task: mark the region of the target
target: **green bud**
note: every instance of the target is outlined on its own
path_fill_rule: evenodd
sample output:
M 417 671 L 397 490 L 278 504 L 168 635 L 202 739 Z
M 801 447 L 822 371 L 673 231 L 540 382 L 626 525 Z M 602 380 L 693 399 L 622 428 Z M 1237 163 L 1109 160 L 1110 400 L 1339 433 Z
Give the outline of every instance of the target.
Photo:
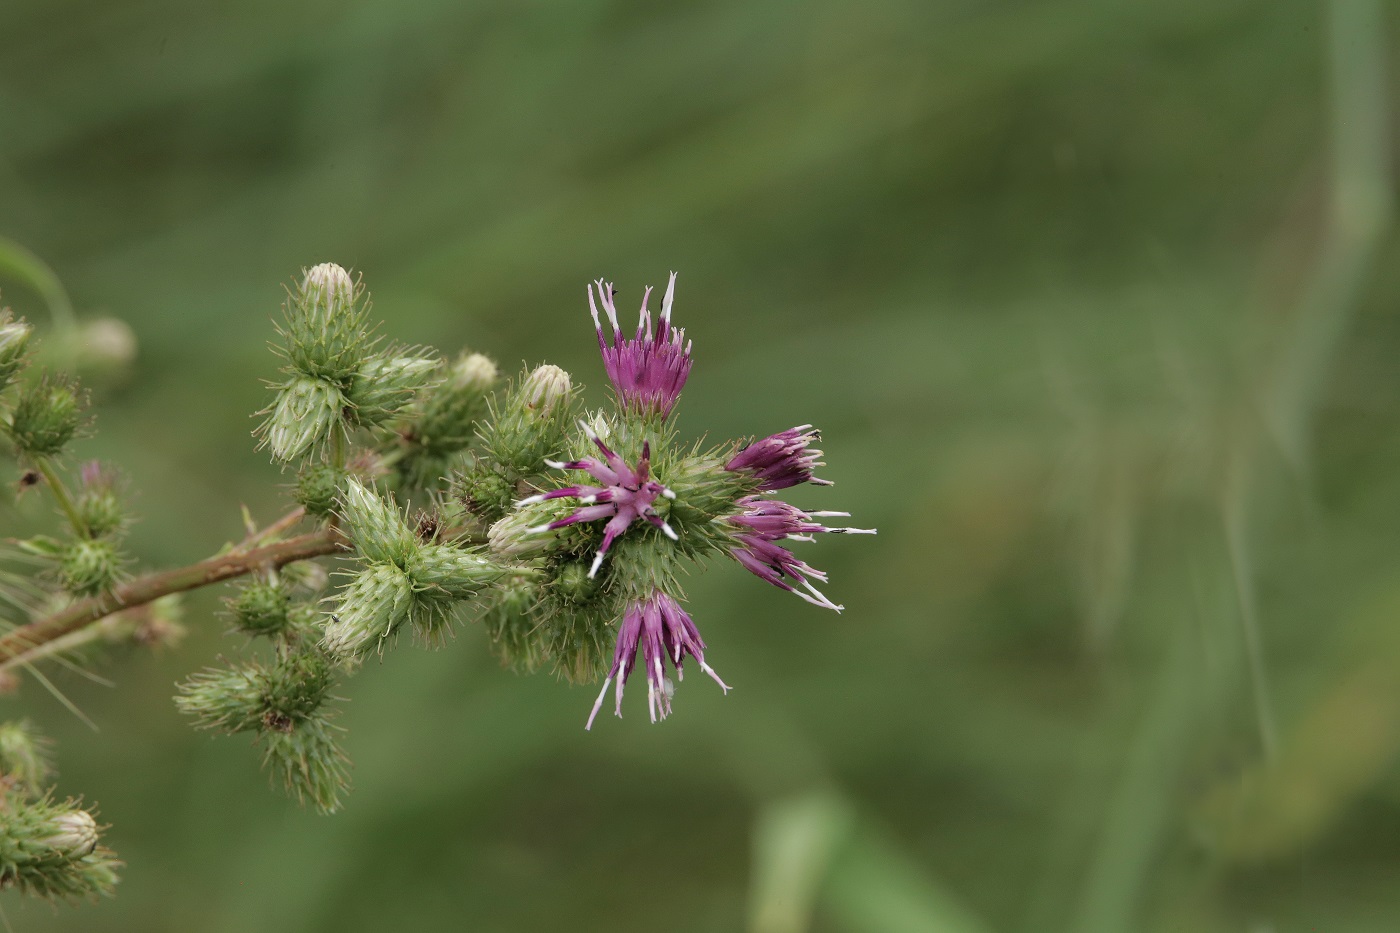
M 543 640 L 539 637 L 540 619 L 532 613 L 540 601 L 539 587 L 535 579 L 528 575 L 518 574 L 507 579 L 491 591 L 481 618 L 496 653 L 504 665 L 523 673 L 537 671 L 547 658 Z
M 71 858 L 80 858 L 93 852 L 99 843 L 99 833 L 96 821 L 88 811 L 80 809 L 70 809 L 59 813 L 53 817 L 50 827 L 51 833 L 40 840 L 40 844 Z
M 234 622 L 238 629 L 250 635 L 263 636 L 276 634 L 287 626 L 290 597 L 279 585 L 266 581 L 254 581 L 244 585 L 228 604 Z
M 542 555 L 551 550 L 559 548 L 561 540 L 578 533 L 578 529 L 571 526 L 552 531 L 547 529 L 548 524 L 568 516 L 576 507 L 570 500 L 552 499 L 517 507 L 493 524 L 488 531 L 488 544 L 493 553 L 501 558 L 524 559 Z
M 389 562 L 403 568 L 419 547 L 415 535 L 397 509 L 386 501 L 376 492 L 352 477 L 347 477 L 339 504 L 339 513 L 344 522 L 347 533 L 362 557 L 369 561 Z
M 46 376 L 23 387 L 13 409 L 11 419 L 11 435 L 19 452 L 33 456 L 53 456 L 59 454 L 77 432 L 81 424 L 82 401 L 74 384 L 60 377 Z
M 431 357 L 401 355 L 397 356 L 378 356 L 366 361 L 351 380 L 347 398 L 356 423 L 366 427 L 381 424 L 393 418 L 414 399 L 417 392 L 427 386 L 440 366 L 440 361 Z
M 335 385 L 346 385 L 370 356 L 374 341 L 370 334 L 366 311 L 359 302 L 359 290 L 344 269 L 332 263 L 324 263 L 308 271 L 287 315 L 287 324 L 280 330 L 287 343 L 286 355 L 294 370 L 305 375 L 324 379 Z
M 348 759 L 335 740 L 336 728 L 322 712 L 284 730 L 269 730 L 260 739 L 264 749 L 264 767 L 271 771 L 273 780 L 301 803 L 309 802 L 323 813 L 333 813 L 339 808 L 341 796 L 349 789 Z
M 228 668 L 211 668 L 193 675 L 186 681 L 177 685 L 176 705 L 180 712 L 195 718 L 198 728 L 212 728 L 227 732 L 249 731 L 261 728 L 264 714 L 264 671 L 260 666 L 248 665 Z
M 263 699 L 264 706 L 263 729 L 275 731 L 284 731 L 308 719 L 323 705 L 334 682 L 334 673 L 328 660 L 320 650 L 314 648 L 308 651 L 296 651 L 285 654 L 265 673 Z
M 32 333 L 32 327 L 22 319 L 15 320 L 9 308 L 0 309 L 0 392 L 7 387 L 22 366 Z
M 498 380 L 498 370 L 494 363 L 485 355 L 474 353 L 460 357 L 450 368 L 444 381 L 428 395 L 423 404 L 421 413 L 411 429 L 413 442 L 435 455 L 451 454 L 467 447 L 475 436 L 475 423 L 485 411 L 487 398 Z
M 389 563 L 374 563 L 359 572 L 339 594 L 337 610 L 329 616 L 322 638 L 322 646 L 333 658 L 346 662 L 357 661 L 375 648 L 382 650 L 382 642 L 391 636 L 409 619 L 413 604 L 413 582 L 403 570 Z
M 344 430 L 341 419 L 348 402 L 334 384 L 323 379 L 300 375 L 281 386 L 270 410 L 270 416 L 259 429 L 277 459 L 286 462 L 314 451 L 329 441 L 334 431 Z
M 518 496 L 515 482 L 477 462 L 458 479 L 457 494 L 469 511 L 487 519 L 497 519 L 509 512 Z
M 76 499 L 76 506 L 88 534 L 93 537 L 101 537 L 115 534 L 125 529 L 126 515 L 117 491 L 118 479 L 116 473 L 95 461 L 84 464 L 81 473 L 82 484 Z
M 38 733 L 27 720 L 0 724 L 0 774 L 7 785 L 18 788 L 32 796 L 38 796 L 53 776 L 53 766 L 50 752 L 51 742 Z
M 293 494 L 295 501 L 306 509 L 307 514 L 314 516 L 325 516 L 334 512 L 345 475 L 344 471 L 328 464 L 316 463 L 308 463 L 300 471 Z
M 451 599 L 467 599 L 497 580 L 507 571 L 483 556 L 449 545 L 426 544 L 420 547 L 406 569 L 416 589 L 439 591 Z
M 560 567 L 554 578 L 555 590 L 560 600 L 565 603 L 578 604 L 589 602 L 598 592 L 599 582 L 595 577 L 589 577 L 589 565 L 585 562 L 570 559 Z
M 110 589 L 119 579 L 122 561 L 115 545 L 110 539 L 83 539 L 72 542 L 65 547 L 59 561 L 59 578 L 64 590 L 76 596 L 86 596 L 97 595 Z
M 60 803 L 44 798 L 27 802 L 11 798 L 0 811 L 0 875 L 5 886 L 17 888 L 21 893 L 53 899 L 73 899 L 111 893 L 117 879 L 116 871 L 121 865 L 110 850 L 100 846 L 100 830 L 93 815 L 74 799 Z
M 545 459 L 559 456 L 567 447 L 567 431 L 573 418 L 573 393 L 570 378 L 564 370 L 551 365 L 543 365 L 528 374 L 494 412 L 495 416 L 482 426 L 482 446 L 506 479 L 512 481 L 542 473 Z
M 541 416 L 546 416 L 571 400 L 572 396 L 571 376 L 562 368 L 549 364 L 544 364 L 532 371 L 522 386 L 521 397 L 525 405 Z

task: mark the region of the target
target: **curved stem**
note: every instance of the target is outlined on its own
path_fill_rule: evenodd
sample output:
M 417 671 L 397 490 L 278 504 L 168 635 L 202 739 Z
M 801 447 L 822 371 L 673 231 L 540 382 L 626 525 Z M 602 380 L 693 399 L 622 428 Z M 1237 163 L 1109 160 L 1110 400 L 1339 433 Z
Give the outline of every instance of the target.
M 48 643 L 92 624 L 117 611 L 151 602 L 163 596 L 200 587 L 247 574 L 261 568 L 277 568 L 296 561 L 332 554 L 348 547 L 348 541 L 338 529 L 327 527 L 317 531 L 251 549 L 230 551 L 182 568 L 145 575 L 98 596 L 78 600 L 53 613 L 0 636 L 0 670 L 23 662 L 40 651 Z
M 62 480 L 48 457 L 34 457 L 33 461 L 36 468 L 44 478 L 54 498 L 66 517 L 75 535 L 81 538 L 88 537 L 87 526 Z

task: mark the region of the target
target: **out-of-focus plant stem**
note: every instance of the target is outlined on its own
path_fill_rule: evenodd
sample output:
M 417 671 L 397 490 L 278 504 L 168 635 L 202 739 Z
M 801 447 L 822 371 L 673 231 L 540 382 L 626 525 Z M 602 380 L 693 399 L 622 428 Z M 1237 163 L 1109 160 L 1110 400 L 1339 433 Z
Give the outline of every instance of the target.
M 56 640 L 90 625 L 115 612 L 151 602 L 165 595 L 197 588 L 244 575 L 259 569 L 276 568 L 298 561 L 331 554 L 347 547 L 348 542 L 338 529 L 327 527 L 314 532 L 249 549 L 236 549 L 184 567 L 139 577 L 98 596 L 82 599 L 0 637 L 0 671 L 43 656 L 45 647 Z

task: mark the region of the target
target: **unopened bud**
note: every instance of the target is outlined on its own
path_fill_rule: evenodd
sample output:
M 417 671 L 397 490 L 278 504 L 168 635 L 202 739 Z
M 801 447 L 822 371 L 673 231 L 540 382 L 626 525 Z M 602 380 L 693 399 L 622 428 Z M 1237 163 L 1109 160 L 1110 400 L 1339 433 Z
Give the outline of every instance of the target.
M 118 580 L 121 567 L 121 559 L 115 545 L 109 539 L 81 539 L 73 542 L 66 546 L 60 558 L 59 575 L 63 589 L 74 595 L 81 596 L 97 595 L 110 589 Z
M 406 569 L 417 589 L 438 591 L 452 599 L 467 599 L 505 574 L 505 569 L 483 556 L 448 545 L 427 544 L 420 547 Z
M 331 657 L 347 663 L 358 660 L 389 638 L 408 620 L 413 600 L 413 583 L 406 573 L 392 564 L 378 563 L 367 567 L 355 576 L 339 595 L 338 608 L 330 615 L 320 644 Z
M 40 840 L 42 845 L 74 858 L 80 858 L 89 854 L 95 849 L 99 841 L 98 827 L 96 821 L 88 811 L 78 809 L 62 812 L 52 820 L 52 834 Z
M 49 741 L 45 739 L 26 721 L 0 724 L 0 771 L 6 784 L 21 787 L 31 794 L 39 794 L 52 776 L 53 770 L 49 754 Z
M 546 416 L 562 404 L 566 403 L 570 400 L 572 392 L 571 376 L 562 368 L 549 364 L 545 364 L 538 367 L 529 374 L 522 388 L 521 396 L 527 406 L 542 416 Z
M 310 516 L 324 516 L 333 512 L 340 494 L 341 484 L 345 476 L 345 471 L 328 464 L 310 463 L 303 467 L 299 474 L 293 494 L 294 500 L 304 507 Z
M 563 601 L 575 604 L 588 602 L 597 593 L 599 582 L 595 576 L 590 576 L 588 563 L 574 560 L 564 563 L 555 576 L 554 582 L 556 592 Z
M 515 508 L 490 527 L 487 538 L 491 551 L 501 558 L 524 559 L 539 555 L 558 547 L 559 535 L 547 529 L 549 524 L 567 516 L 574 508 L 565 500 L 555 499 L 532 503 Z
M 81 423 L 81 399 L 75 386 L 64 379 L 45 377 L 23 388 L 14 406 L 11 423 L 11 434 L 18 449 L 23 453 L 35 456 L 52 456 L 60 453 L 77 432 Z
M 336 313 L 350 307 L 354 303 L 356 288 L 350 274 L 342 267 L 335 263 L 328 262 L 319 264 L 306 271 L 301 286 L 301 299 L 305 306 L 312 307 L 321 306 L 331 313 Z
M 491 597 L 481 618 L 496 653 L 504 665 L 521 672 L 532 672 L 538 669 L 547 657 L 543 640 L 540 636 L 540 619 L 532 613 L 541 600 L 541 594 L 535 579 L 526 575 L 518 575 L 510 578 L 491 591 Z
M 0 309 L 0 391 L 8 386 L 22 365 L 32 332 L 31 326 L 23 320 L 14 319 L 9 309 Z
M 470 354 L 460 358 L 449 368 L 443 381 L 425 396 L 419 414 L 405 434 L 410 445 L 406 466 L 401 468 L 412 485 L 424 485 L 439 478 L 442 466 L 441 459 L 468 446 L 475 436 L 476 422 L 486 410 L 487 398 L 498 378 L 496 366 L 490 359 L 480 354 Z
M 82 486 L 77 497 L 77 509 L 90 536 L 100 537 L 120 531 L 126 523 L 126 517 L 117 489 L 120 480 L 115 472 L 96 461 L 91 461 L 83 466 L 81 473 Z
M 282 631 L 288 622 L 289 595 L 279 586 L 267 581 L 254 581 L 243 586 L 236 596 L 227 603 L 234 622 L 240 630 L 252 635 L 270 635 Z
M 339 421 L 347 403 L 338 388 L 326 380 L 302 375 L 294 378 L 280 388 L 269 418 L 261 428 L 274 456 L 281 461 L 290 461 L 315 450 L 330 439 L 334 431 L 345 430 Z
M 392 418 L 411 402 L 418 391 L 426 386 L 441 364 L 436 359 L 416 356 L 398 356 L 394 357 L 376 357 L 365 362 L 351 381 L 347 397 L 355 422 L 364 426 L 374 426 Z
M 385 562 L 403 567 L 419 547 L 415 534 L 395 507 L 386 502 L 379 494 L 353 477 L 345 479 L 338 510 L 351 541 L 364 559 L 370 561 Z

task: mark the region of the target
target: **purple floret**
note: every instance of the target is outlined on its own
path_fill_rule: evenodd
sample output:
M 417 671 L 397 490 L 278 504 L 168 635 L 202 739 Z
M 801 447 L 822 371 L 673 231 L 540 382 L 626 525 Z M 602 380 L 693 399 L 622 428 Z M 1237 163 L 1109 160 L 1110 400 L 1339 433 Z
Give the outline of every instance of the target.
M 683 680 L 683 662 L 687 654 L 695 658 L 701 669 L 719 684 L 726 693 L 730 688 L 704 660 L 705 644 L 690 617 L 675 600 L 657 589 L 650 598 L 629 605 L 619 627 L 613 663 L 587 721 L 586 728 L 590 730 L 610 685 L 615 681 L 616 715 L 621 717 L 621 705 L 625 684 L 635 665 L 639 646 L 648 682 L 648 705 L 652 722 L 666 718 L 671 712 L 670 701 L 674 688 L 665 672 L 667 663 L 674 667 L 678 680 Z
M 647 306 L 651 290 L 648 285 L 643 297 L 636 336 L 629 340 L 622 336 L 615 308 L 613 285 L 600 280 L 588 289 L 589 304 L 606 370 L 623 408 L 646 414 L 657 413 L 664 419 L 671 412 L 686 381 L 691 367 L 691 344 L 684 339 L 684 329 L 672 327 L 671 320 L 676 274 L 672 272 L 663 300 L 663 307 L 655 328 Z M 612 346 L 607 342 L 594 298 L 594 288 L 613 331 Z
M 813 475 L 813 468 L 824 465 L 820 460 L 822 451 L 810 448 L 811 443 L 820 439 L 820 433 L 809 424 L 792 428 L 753 442 L 734 455 L 724 466 L 728 471 L 749 473 L 760 481 L 759 491 L 775 491 L 807 482 L 817 485 L 831 485 L 830 481 L 817 478 Z

